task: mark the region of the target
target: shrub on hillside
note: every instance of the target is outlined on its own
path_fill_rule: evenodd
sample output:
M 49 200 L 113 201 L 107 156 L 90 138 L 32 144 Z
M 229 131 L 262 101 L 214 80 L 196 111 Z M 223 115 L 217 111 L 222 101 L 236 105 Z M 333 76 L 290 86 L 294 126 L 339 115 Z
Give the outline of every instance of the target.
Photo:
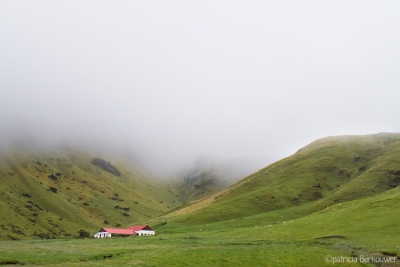
M 89 238 L 90 235 L 88 231 L 83 230 L 79 230 L 78 232 L 79 236 L 79 238 Z

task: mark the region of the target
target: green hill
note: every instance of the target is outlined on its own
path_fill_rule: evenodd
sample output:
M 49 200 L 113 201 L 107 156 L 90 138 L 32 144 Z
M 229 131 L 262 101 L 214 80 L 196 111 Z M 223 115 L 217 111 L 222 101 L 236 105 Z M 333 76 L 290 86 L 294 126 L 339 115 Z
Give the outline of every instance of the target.
M 159 232 L 167 233 L 174 236 L 189 234 L 191 239 L 204 240 L 205 245 L 217 245 L 219 250 L 234 250 L 229 264 L 259 265 L 264 261 L 273 266 L 331 266 L 332 262 L 325 261 L 327 255 L 339 260 L 343 257 L 357 262 L 342 262 L 344 266 L 400 266 L 399 260 L 400 248 L 398 238 L 400 231 L 400 204 L 400 134 L 377 134 L 364 136 L 346 136 L 330 137 L 318 140 L 303 148 L 293 155 L 269 166 L 240 181 L 224 191 L 183 206 L 157 219 Z M 382 264 L 361 261 L 375 257 L 389 259 L 394 262 Z M 210 250 L 208 256 L 220 263 L 224 261 L 221 255 Z M 194 257 L 201 253 L 193 253 Z M 234 255 L 240 255 L 235 260 Z M 246 258 L 249 253 L 253 256 Z
M 240 181 L 226 190 L 197 202 L 173 213 L 168 216 L 188 214 L 179 218 L 180 222 L 188 224 L 207 223 L 244 217 L 272 211 L 281 211 L 292 207 L 291 218 L 297 218 L 323 209 L 331 205 L 347 201 L 373 196 L 394 188 L 400 184 L 400 134 L 377 134 L 365 136 L 348 136 L 330 137 L 318 140 L 303 148 L 293 155 L 275 163 L 259 171 Z
M 78 231 L 83 230 L 91 234 L 103 226 L 115 227 L 120 225 L 124 227 L 136 223 L 143 222 L 177 206 L 181 203 L 173 187 L 162 181 L 137 168 L 128 167 L 132 165 L 119 160 L 111 162 L 109 158 L 100 158 L 98 154 L 69 148 L 30 152 L 24 148 L 14 149 L 3 151 L 0 156 L 0 178 L 2 186 L 0 188 L 0 239 L 51 238 L 65 238 L 78 236 Z

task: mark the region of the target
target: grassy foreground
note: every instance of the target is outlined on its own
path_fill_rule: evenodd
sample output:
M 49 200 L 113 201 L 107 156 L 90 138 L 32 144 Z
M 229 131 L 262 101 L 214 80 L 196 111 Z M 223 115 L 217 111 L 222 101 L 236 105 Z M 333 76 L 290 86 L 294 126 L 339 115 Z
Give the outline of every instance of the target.
M 75 239 L 0 241 L 0 265 L 17 264 L 31 266 L 195 266 L 387 266 L 399 266 L 400 262 L 397 256 L 400 252 L 398 238 L 400 231 L 398 215 L 399 209 L 400 188 L 396 188 L 376 196 L 337 204 L 315 213 L 297 219 L 287 220 L 292 212 L 297 212 L 292 208 L 277 212 L 270 212 L 227 221 L 205 224 L 184 225 L 175 220 L 165 221 L 155 226 L 158 235 L 152 237 L 141 237 L 94 239 Z M 389 264 L 380 265 L 368 263 L 366 259 L 373 256 L 393 261 Z
M 351 256 L 349 252 L 338 251 L 321 243 L 306 241 L 262 239 L 263 240 L 245 239 L 239 236 L 231 236 L 235 232 L 227 233 L 223 237 L 215 232 L 210 231 L 190 235 L 186 233 L 180 234 L 162 234 L 155 237 L 137 238 L 130 238 L 71 240 L 0 241 L 0 248 L 2 252 L 0 256 L 0 264 L 4 265 L 11 264 L 23 264 L 33 266 L 138 266 L 278 266 L 324 266 L 324 256 L 329 255 L 336 257 Z M 351 263 L 340 266 L 370 266 L 359 264 Z

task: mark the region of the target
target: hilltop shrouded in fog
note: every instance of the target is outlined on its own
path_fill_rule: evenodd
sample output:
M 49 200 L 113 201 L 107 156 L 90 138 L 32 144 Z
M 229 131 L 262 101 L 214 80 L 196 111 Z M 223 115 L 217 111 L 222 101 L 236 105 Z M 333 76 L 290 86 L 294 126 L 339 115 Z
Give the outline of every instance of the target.
M 234 161 L 243 163 L 242 169 L 249 173 L 295 151 L 304 144 L 322 136 L 345 134 L 361 134 L 385 131 L 399 132 L 399 115 L 397 102 L 400 96 L 399 67 L 399 17 L 400 5 L 395 1 L 286 1 L 282 2 L 204 1 L 196 2 L 174 1 L 139 2 L 121 1 L 36 1 L 32 2 L 2 1 L 0 5 L 0 30 L 2 37 L 0 54 L 0 128 L 3 149 L 5 143 L 18 140 L 38 146 L 65 142 L 128 151 L 150 168 L 158 172 L 179 170 L 194 165 L 199 158 L 210 158 L 219 162 Z

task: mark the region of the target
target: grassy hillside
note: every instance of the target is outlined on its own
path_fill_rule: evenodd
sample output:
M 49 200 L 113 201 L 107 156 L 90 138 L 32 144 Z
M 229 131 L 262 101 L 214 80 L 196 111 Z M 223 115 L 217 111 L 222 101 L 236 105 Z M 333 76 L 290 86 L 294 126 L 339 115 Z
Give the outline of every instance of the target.
M 107 158 L 99 158 L 97 154 L 93 154 L 75 149 L 66 148 L 53 150 L 29 152 L 25 149 L 13 149 L 0 154 L 0 179 L 2 185 L 0 189 L 0 238 L 17 239 L 32 238 L 55 238 L 76 237 L 81 229 L 91 233 L 105 226 L 114 227 L 120 225 L 124 227 L 136 223 L 143 222 L 179 205 L 180 201 L 174 189 L 164 182 L 157 179 L 137 168 L 131 168 L 120 161 L 112 162 Z
M 318 140 L 303 148 L 293 155 L 269 166 L 242 180 L 226 190 L 185 207 L 169 216 L 188 214 L 179 218 L 180 222 L 189 224 L 206 223 L 226 220 L 268 212 L 293 208 L 292 218 L 300 217 L 323 209 L 334 204 L 375 195 L 394 188 L 400 184 L 400 134 L 378 134 L 366 136 L 351 136 L 331 137 Z

